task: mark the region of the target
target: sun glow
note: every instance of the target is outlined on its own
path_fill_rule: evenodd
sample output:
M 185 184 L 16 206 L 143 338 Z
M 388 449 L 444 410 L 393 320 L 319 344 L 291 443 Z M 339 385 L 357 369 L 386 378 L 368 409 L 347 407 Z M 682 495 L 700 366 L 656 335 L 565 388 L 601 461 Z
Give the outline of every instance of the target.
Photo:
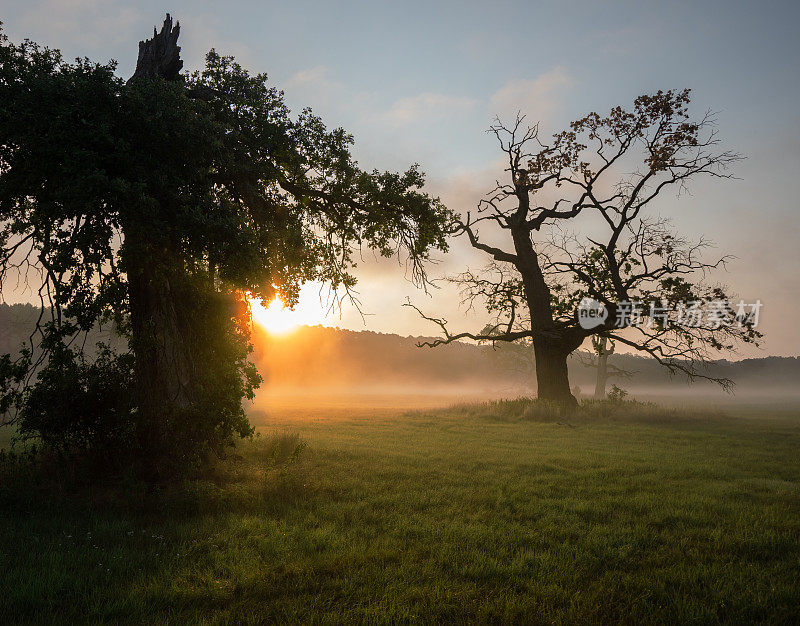
M 275 334 L 285 334 L 295 329 L 301 322 L 296 312 L 286 307 L 280 299 L 276 297 L 265 307 L 262 301 L 257 298 L 250 298 L 250 304 L 253 321 L 269 332 Z
M 298 303 L 291 309 L 286 307 L 283 301 L 277 297 L 266 303 L 253 296 L 248 296 L 253 322 L 269 333 L 275 335 L 289 334 L 300 326 L 328 326 L 332 322 L 329 318 L 330 308 L 322 298 L 319 284 L 311 282 L 301 286 Z

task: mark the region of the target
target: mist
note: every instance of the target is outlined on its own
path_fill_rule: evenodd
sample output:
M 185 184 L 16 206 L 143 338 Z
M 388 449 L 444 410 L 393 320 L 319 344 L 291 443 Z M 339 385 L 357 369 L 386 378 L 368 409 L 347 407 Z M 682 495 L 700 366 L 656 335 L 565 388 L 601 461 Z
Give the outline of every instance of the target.
M 519 347 L 466 344 L 458 342 L 433 348 L 418 345 L 427 338 L 364 331 L 360 332 L 319 326 L 302 326 L 287 334 L 271 334 L 257 325 L 253 328 L 254 360 L 264 380 L 253 404 L 253 410 L 295 411 L 338 408 L 353 412 L 369 408 L 410 410 L 447 406 L 456 403 L 536 396 L 535 364 Z M 628 354 L 611 355 L 609 362 L 631 373 L 630 378 L 608 380 L 608 389 L 615 383 L 637 399 L 671 406 L 710 407 L 738 410 L 751 405 L 780 409 L 800 406 L 800 361 L 796 358 L 775 357 L 711 362 L 703 372 L 710 376 L 726 376 L 735 382 L 730 392 L 705 379 L 690 383 L 682 376 L 672 376 L 651 359 Z M 596 371 L 584 365 L 578 355 L 574 355 L 569 364 L 571 384 L 583 399 L 593 397 Z

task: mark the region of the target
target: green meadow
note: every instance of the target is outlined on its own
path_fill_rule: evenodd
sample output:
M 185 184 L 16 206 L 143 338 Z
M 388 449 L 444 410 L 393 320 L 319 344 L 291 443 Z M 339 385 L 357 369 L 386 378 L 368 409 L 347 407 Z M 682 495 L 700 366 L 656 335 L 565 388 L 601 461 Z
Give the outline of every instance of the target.
M 239 446 L 234 456 L 201 479 L 153 488 L 136 483 L 83 486 L 71 484 L 53 466 L 45 476 L 6 456 L 0 494 L 0 621 L 6 623 L 142 622 L 147 623 L 371 622 L 616 623 L 794 623 L 800 613 L 800 415 L 792 409 L 718 413 L 590 404 L 580 415 L 556 416 L 530 400 L 412 411 L 370 407 L 253 412 L 259 435 Z

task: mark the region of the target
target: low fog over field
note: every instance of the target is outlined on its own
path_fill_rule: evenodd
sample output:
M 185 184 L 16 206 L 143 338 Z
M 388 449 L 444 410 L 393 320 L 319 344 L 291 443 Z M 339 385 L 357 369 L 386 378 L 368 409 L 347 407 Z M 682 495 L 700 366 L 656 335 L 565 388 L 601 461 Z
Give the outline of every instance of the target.
M 478 399 L 535 395 L 536 389 L 534 363 L 529 348 L 499 343 L 493 346 L 458 343 L 430 348 L 417 346 L 424 338 L 369 332 L 358 332 L 317 326 L 300 328 L 284 335 L 272 335 L 257 327 L 254 332 L 255 360 L 265 380 L 256 400 L 297 396 L 315 404 L 336 402 L 335 398 L 345 396 L 392 407 L 427 405 L 460 399 Z M 730 378 L 735 384 L 732 393 L 727 393 L 716 384 L 701 380 L 690 384 L 681 376 L 672 376 L 650 358 L 629 354 L 614 354 L 609 357 L 609 364 L 631 373 L 629 378 L 610 378 L 607 387 L 616 384 L 638 398 L 683 404 L 706 403 L 737 405 L 744 403 L 777 404 L 800 402 L 800 358 L 780 357 L 713 362 L 706 370 L 709 376 Z M 570 362 L 570 379 L 584 397 L 594 394 L 595 369 L 585 364 L 589 353 L 573 356 Z
M 301 407 L 306 406 L 334 408 L 338 406 L 405 409 L 441 406 L 457 401 L 536 395 L 535 368 L 531 351 L 523 346 L 498 343 L 493 346 L 458 343 L 430 348 L 417 345 L 426 339 L 365 331 L 361 332 L 316 326 L 302 326 L 284 334 L 270 334 L 256 324 L 253 329 L 254 352 L 252 357 L 265 380 L 256 395 L 255 406 Z M 715 384 L 702 380 L 689 384 L 683 376 L 672 376 L 651 358 L 630 354 L 612 354 L 608 364 L 630 373 L 630 378 L 609 378 L 608 385 L 617 384 L 636 398 L 676 404 L 712 404 L 731 407 L 756 404 L 775 406 L 800 404 L 800 357 L 773 357 L 714 362 L 706 368 L 709 376 L 730 378 L 736 384 L 730 394 Z M 0 305 L 0 352 L 12 352 L 28 340 L 31 322 L 39 313 L 30 305 Z M 586 364 L 590 353 L 583 351 L 570 359 L 570 379 L 584 398 L 594 393 L 596 371 Z M 88 345 L 98 341 L 118 341 L 110 331 L 98 331 L 87 340 Z

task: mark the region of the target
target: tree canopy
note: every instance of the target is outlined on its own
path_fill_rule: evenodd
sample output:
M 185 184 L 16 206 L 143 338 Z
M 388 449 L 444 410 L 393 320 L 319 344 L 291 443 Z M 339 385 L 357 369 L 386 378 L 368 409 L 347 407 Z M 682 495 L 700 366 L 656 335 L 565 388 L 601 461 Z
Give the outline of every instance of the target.
M 172 404 L 197 407 L 210 381 L 220 380 L 220 362 L 225 364 L 227 387 L 212 394 L 237 416 L 235 430 L 245 434 L 240 400 L 259 382 L 247 365 L 247 327 L 241 320 L 245 293 L 268 300 L 278 295 L 289 307 L 296 302 L 301 283 L 319 279 L 340 290 L 353 288 L 353 251 L 364 245 L 388 256 L 402 249 L 417 280 L 424 279 L 424 264 L 431 249 L 445 249 L 446 207 L 423 191 L 424 176 L 416 165 L 403 172 L 366 171 L 351 156 L 353 137 L 340 128 L 331 130 L 308 109 L 292 117 L 280 90 L 269 83 L 266 74 L 251 75 L 231 58 L 210 50 L 203 69 L 182 76 L 177 26 L 168 15 L 161 32 L 141 45 L 137 73 L 126 82 L 115 74 L 116 63 L 97 63 L 87 59 L 65 60 L 59 52 L 27 40 L 17 45 L 0 36 L 0 290 L 29 286 L 52 316 L 38 324 L 38 337 L 22 360 L 6 358 L 2 378 L 5 408 L 30 406 L 31 381 L 59 344 L 78 355 L 75 336 L 101 323 L 113 322 L 127 337 L 136 362 L 131 375 L 140 385 L 133 406 L 151 422 L 145 429 L 168 443 L 182 417 L 154 429 Z M 201 440 L 209 442 L 221 422 L 215 417 Z M 164 388 L 154 396 L 153 385 Z

